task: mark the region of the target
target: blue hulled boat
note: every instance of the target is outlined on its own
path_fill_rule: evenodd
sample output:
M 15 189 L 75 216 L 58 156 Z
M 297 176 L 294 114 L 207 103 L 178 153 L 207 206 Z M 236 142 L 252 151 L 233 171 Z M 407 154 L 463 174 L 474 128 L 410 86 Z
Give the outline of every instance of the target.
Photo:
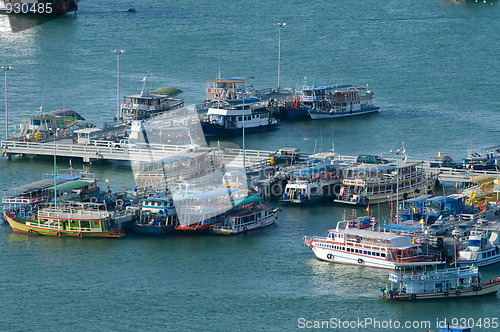
M 134 232 L 141 234 L 146 234 L 161 235 L 173 231 L 177 223 L 177 216 L 172 197 L 165 198 L 151 197 L 143 200 L 139 219 L 134 223 L 133 228 Z

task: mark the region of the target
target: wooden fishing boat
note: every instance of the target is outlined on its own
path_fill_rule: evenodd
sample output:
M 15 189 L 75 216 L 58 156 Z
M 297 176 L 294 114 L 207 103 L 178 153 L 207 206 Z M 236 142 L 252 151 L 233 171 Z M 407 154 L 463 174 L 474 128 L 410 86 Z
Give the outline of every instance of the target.
M 51 206 L 39 209 L 36 217 L 21 218 L 11 213 L 5 213 L 6 220 L 10 225 L 15 233 L 63 237 L 76 237 L 80 238 L 93 237 L 100 237 L 119 238 L 125 235 L 124 231 L 120 227 L 122 223 L 130 221 L 133 216 L 131 211 L 121 211 L 111 212 L 106 210 L 106 206 L 102 204 L 75 203 L 56 206 Z

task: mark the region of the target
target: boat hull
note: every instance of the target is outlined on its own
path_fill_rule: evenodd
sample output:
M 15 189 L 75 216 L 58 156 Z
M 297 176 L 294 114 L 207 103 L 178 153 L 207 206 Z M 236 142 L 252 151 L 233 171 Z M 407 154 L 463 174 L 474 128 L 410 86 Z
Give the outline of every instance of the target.
M 378 112 L 380 108 L 381 107 L 371 107 L 373 108 L 349 111 L 329 112 L 325 112 L 313 110 L 309 110 L 309 115 L 313 120 L 322 119 L 340 118 L 345 117 L 360 115 Z
M 225 128 L 221 126 L 213 124 L 201 122 L 202 128 L 205 136 L 236 136 L 244 134 L 242 128 Z M 277 123 L 272 123 L 270 124 L 261 126 L 251 127 L 245 127 L 245 134 L 247 134 L 259 132 L 263 132 L 275 129 L 280 125 Z
M 307 108 L 287 108 L 286 111 L 286 113 L 289 119 L 297 119 L 295 120 L 302 119 L 310 119 L 309 113 Z
M 469 265 L 473 265 L 479 267 L 485 266 L 500 262 L 500 255 L 496 255 L 496 256 L 484 259 L 468 260 L 457 260 L 456 263 L 459 266 Z
M 67 230 L 51 229 L 27 225 L 26 226 L 25 219 L 19 218 L 9 214 L 6 214 L 6 219 L 12 229 L 14 233 L 36 235 L 60 237 L 74 237 L 81 238 L 94 237 L 117 238 L 121 238 L 126 234 L 122 231 L 117 230 L 101 231 L 97 232 L 93 231 L 75 231 Z
M 173 232 L 175 228 L 175 226 L 174 225 L 162 226 L 157 225 L 141 224 L 134 224 L 132 228 L 134 232 L 138 234 L 157 235 L 161 235 Z
M 500 278 L 485 284 L 479 289 L 476 290 L 472 288 L 469 289 L 451 290 L 444 292 L 413 294 L 403 293 L 405 294 L 394 294 L 391 298 L 388 293 L 384 295 L 380 295 L 381 298 L 389 300 L 401 301 L 410 300 L 440 299 L 443 298 L 455 298 L 475 296 L 492 295 L 497 293 L 500 286 Z

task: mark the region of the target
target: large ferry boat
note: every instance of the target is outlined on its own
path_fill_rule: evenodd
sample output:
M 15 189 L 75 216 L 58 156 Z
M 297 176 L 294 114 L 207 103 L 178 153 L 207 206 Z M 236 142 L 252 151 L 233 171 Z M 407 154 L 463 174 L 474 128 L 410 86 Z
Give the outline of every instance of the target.
M 78 204 L 74 203 L 48 207 L 39 209 L 35 217 L 22 218 L 10 213 L 6 213 L 5 217 L 15 233 L 21 233 L 33 235 L 39 235 L 63 237 L 102 237 L 119 238 L 125 236 L 124 232 L 120 228 L 121 224 L 131 221 L 133 217 L 133 213 L 127 210 L 121 211 L 107 211 L 106 206 L 94 203 Z
M 324 119 L 344 117 L 371 113 L 378 112 L 380 108 L 372 104 L 373 92 L 365 87 L 358 87 L 356 88 L 349 84 L 336 84 L 338 85 L 316 86 L 303 87 L 297 90 L 298 94 L 293 101 L 291 107 L 287 108 L 287 113 L 290 118 L 294 118 L 305 117 L 309 115 L 311 119 Z
M 335 188 L 340 188 L 341 181 L 337 173 L 339 167 L 338 163 L 330 161 L 325 161 L 300 170 L 290 174 L 291 178 L 285 186 L 285 191 L 282 198 L 282 201 L 301 204 L 315 202 L 325 198 L 335 196 Z
M 261 100 L 253 97 L 236 100 L 228 100 L 219 104 L 219 108 L 210 107 L 207 113 L 201 117 L 200 122 L 205 136 L 221 136 L 242 135 L 244 130 L 245 134 L 270 130 L 278 127 L 278 120 L 273 118 L 271 112 Z
M 434 256 L 425 254 L 422 250 L 421 245 L 414 243 L 410 237 L 364 229 L 352 228 L 340 228 L 340 224 L 345 225 L 346 221 L 339 221 L 336 228 L 329 230 L 326 237 L 304 237 L 304 244 L 309 247 L 319 259 L 331 262 L 348 264 L 379 268 L 392 269 L 397 269 L 405 267 L 444 263 L 439 261 L 433 260 Z
M 394 162 L 386 164 L 374 165 L 361 164 L 348 168 L 344 171 L 342 183 L 338 197 L 334 202 L 356 205 L 362 205 L 387 202 L 392 201 L 396 201 L 397 197 L 402 200 L 424 195 L 432 189 L 435 183 L 435 176 L 426 174 L 423 168 L 423 162 L 406 161 Z
M 500 286 L 500 277 L 485 283 L 482 282 L 478 267 L 470 266 L 471 267 L 449 269 L 432 271 L 426 271 L 419 273 L 389 273 L 389 280 L 391 285 L 389 290 L 382 288 L 380 297 L 389 300 L 413 300 L 445 298 L 451 298 L 477 296 L 497 293 Z

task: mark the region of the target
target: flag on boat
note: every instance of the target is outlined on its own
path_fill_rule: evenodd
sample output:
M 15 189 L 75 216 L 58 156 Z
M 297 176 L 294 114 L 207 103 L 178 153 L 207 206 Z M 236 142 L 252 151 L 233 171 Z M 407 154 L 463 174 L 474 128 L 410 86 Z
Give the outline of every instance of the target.
M 368 205 L 365 211 L 369 213 L 369 207 Z
M 339 196 L 343 196 L 344 195 L 345 187 L 346 186 L 342 186 L 339 192 Z
M 43 105 L 41 105 L 39 109 L 39 111 L 42 111 L 43 107 Z
M 401 153 L 405 154 L 406 152 L 404 145 L 404 142 L 402 142 L 402 146 Z
M 142 80 L 142 82 L 145 82 L 147 77 L 147 75 L 145 75 Z

